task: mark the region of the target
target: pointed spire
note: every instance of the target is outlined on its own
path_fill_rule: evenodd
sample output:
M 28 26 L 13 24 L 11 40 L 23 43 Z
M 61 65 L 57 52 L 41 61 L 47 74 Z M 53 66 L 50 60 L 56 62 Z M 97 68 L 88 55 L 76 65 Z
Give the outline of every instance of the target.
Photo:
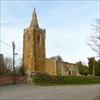
M 32 15 L 32 19 L 30 27 L 38 27 L 38 22 L 36 13 L 35 9 L 35 7 Z

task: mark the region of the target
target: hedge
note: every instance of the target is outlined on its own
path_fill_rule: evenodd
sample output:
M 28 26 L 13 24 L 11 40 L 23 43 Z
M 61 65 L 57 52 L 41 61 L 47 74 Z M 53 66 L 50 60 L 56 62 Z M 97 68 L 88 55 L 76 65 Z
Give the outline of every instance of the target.
M 38 85 L 48 85 L 63 84 L 100 84 L 100 77 L 85 76 L 51 76 L 46 73 L 38 72 L 34 74 L 33 77 L 33 82 Z

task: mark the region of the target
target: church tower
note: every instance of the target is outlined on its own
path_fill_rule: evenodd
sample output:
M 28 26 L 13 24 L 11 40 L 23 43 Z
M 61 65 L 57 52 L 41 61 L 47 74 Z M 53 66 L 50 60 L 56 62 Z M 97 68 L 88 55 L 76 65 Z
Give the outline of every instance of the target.
M 30 26 L 26 29 L 24 29 L 23 44 L 23 66 L 27 69 L 27 73 L 30 74 L 35 73 L 33 72 L 39 71 L 44 72 L 45 70 L 45 29 L 42 29 L 39 27 L 36 13 L 35 8 L 34 11 L 32 15 L 32 20 Z

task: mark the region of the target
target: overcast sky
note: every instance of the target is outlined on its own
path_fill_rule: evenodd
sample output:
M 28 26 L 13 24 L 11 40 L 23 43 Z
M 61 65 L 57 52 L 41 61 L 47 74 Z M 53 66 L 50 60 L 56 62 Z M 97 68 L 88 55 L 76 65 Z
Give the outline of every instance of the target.
M 88 41 L 89 37 L 93 32 L 93 30 L 91 24 L 94 24 L 96 19 L 99 18 L 99 0 L 76 0 L 70 1 L 72 0 L 66 1 L 62 1 L 58 0 L 54 1 L 33 1 L 29 0 L 25 1 L 20 1 L 16 0 L 16 1 L 9 0 L 7 1 L 1 0 L 0 3 L 0 39 L 11 45 L 11 42 L 14 41 L 16 45 L 16 51 L 18 54 L 16 58 L 18 59 L 22 57 L 23 45 L 23 29 L 29 27 L 31 21 L 32 15 L 34 8 L 36 9 L 38 20 L 39 26 L 44 29 L 45 27 L 46 31 L 46 56 L 47 58 L 58 55 L 62 56 L 63 60 L 68 62 L 72 62 L 74 63 L 81 60 L 81 61 L 86 62 L 87 62 L 87 57 L 91 57 L 96 55 L 87 44 L 87 39 Z M 12 47 L 10 47 L 0 42 L 0 53 L 4 53 L 4 56 L 8 56 L 12 57 Z

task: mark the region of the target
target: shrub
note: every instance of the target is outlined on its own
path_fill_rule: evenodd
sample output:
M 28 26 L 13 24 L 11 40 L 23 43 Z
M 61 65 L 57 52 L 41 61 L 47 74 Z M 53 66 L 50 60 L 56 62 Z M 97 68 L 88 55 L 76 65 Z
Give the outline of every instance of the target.
M 34 80 L 35 84 L 39 84 L 42 83 L 40 84 L 49 83 L 51 79 L 50 75 L 49 75 L 46 73 L 40 72 L 36 72 L 35 74 L 34 72 L 33 78 L 33 82 Z
M 45 73 L 39 72 L 38 72 L 34 74 L 33 79 L 35 84 L 42 85 L 48 85 L 63 84 L 89 84 L 100 83 L 100 77 L 96 77 L 86 76 L 51 76 Z
M 11 69 L 4 66 L 2 68 L 0 65 L 0 76 L 11 75 L 12 75 L 12 73 Z
M 23 76 L 26 75 L 26 68 L 24 67 L 20 67 L 18 73 L 19 74 Z
M 50 79 L 51 82 L 49 83 L 58 84 L 65 84 L 65 81 L 64 76 L 58 76 L 60 75 L 56 76 L 51 76 L 51 81 Z

